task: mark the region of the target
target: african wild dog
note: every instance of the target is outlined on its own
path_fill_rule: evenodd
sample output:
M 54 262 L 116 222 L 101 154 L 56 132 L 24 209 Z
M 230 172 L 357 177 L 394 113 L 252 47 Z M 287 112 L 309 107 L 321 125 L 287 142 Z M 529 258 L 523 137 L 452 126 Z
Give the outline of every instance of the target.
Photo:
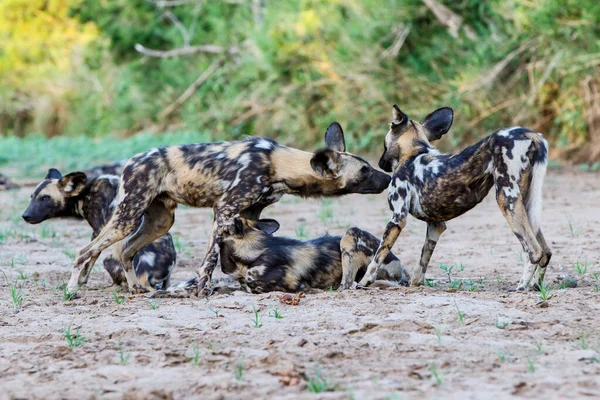
M 131 275 L 131 259 L 138 249 L 167 232 L 174 222 L 174 212 L 178 203 L 195 207 L 213 207 L 215 215 L 207 252 L 199 271 L 199 290 L 209 285 L 211 276 L 217 262 L 223 229 L 231 224 L 234 216 L 239 215 L 256 221 L 265 207 L 277 201 L 286 193 L 307 197 L 336 196 L 352 193 L 380 193 L 388 186 L 390 179 L 388 175 L 375 169 L 365 160 L 346 152 L 343 132 L 340 124 L 332 123 L 325 134 L 326 148 L 315 153 L 307 152 L 283 146 L 270 139 L 253 137 L 241 141 L 175 146 L 155 149 L 132 157 L 124 168 L 115 212 L 97 238 L 79 252 L 68 286 L 69 291 L 76 290 L 80 274 L 92 267 L 102 250 L 125 238 L 119 257 L 125 267 L 129 290 L 137 289 L 135 275 Z
M 496 199 L 501 211 L 529 258 L 517 288 L 521 290 L 529 286 L 535 288 L 542 284 L 546 269 L 552 255 L 540 228 L 542 201 L 542 187 L 547 165 L 547 144 L 542 135 L 521 127 L 502 129 L 457 153 L 443 154 L 430 145 L 430 141 L 438 140 L 449 130 L 453 121 L 453 111 L 449 108 L 441 108 L 428 115 L 421 123 L 411 120 L 395 104 L 390 129 L 385 139 L 384 152 L 378 164 L 384 171 L 393 172 L 392 181 L 389 187 L 388 199 L 393 215 L 385 230 L 381 245 L 360 284 L 367 284 L 371 281 L 405 225 L 408 213 L 427 223 L 427 237 L 422 250 L 420 265 L 412 276 L 411 284 L 420 285 L 424 283 L 424 278 L 429 261 L 439 238 L 446 228 L 445 222 L 463 214 L 481 202 L 492 187 L 496 187 Z M 538 268 L 538 278 L 533 277 Z
M 379 240 L 369 233 L 354 227 L 349 229 L 343 237 L 328 235 L 305 241 L 284 237 L 271 236 L 279 227 L 279 223 L 271 219 L 263 219 L 255 221 L 239 217 L 235 217 L 232 225 L 224 231 L 220 254 L 220 259 L 222 271 L 238 280 L 242 288 L 250 292 L 259 293 L 274 291 L 296 292 L 311 289 L 339 288 L 343 270 L 348 272 L 347 276 L 358 279 L 363 276 L 370 261 L 379 245 Z M 390 251 L 378 273 L 377 279 L 391 281 L 408 287 L 409 278 L 400 261 Z
M 127 158 L 123 160 L 117 161 L 111 163 L 98 166 L 89 169 L 85 171 L 86 175 L 89 177 L 96 177 L 104 175 L 110 175 L 121 176 L 123 168 L 128 160 Z
M 76 172 L 63 176 L 57 169 L 50 169 L 46 177 L 37 187 L 31 196 L 31 202 L 21 217 L 28 223 L 37 224 L 48 219 L 59 217 L 73 217 L 85 219 L 93 230 L 92 239 L 97 236 L 110 217 L 114 209 L 119 182 L 119 177 L 111 175 L 89 178 L 83 172 Z M 168 287 L 171 273 L 176 261 L 176 252 L 170 234 L 166 234 L 141 249 L 135 255 L 133 262 L 135 272 L 142 286 L 149 289 L 158 288 L 164 289 Z M 125 281 L 124 271 L 120 263 L 113 257 L 107 256 L 104 261 L 104 266 L 115 284 L 119 285 Z M 90 271 L 81 282 L 87 282 Z

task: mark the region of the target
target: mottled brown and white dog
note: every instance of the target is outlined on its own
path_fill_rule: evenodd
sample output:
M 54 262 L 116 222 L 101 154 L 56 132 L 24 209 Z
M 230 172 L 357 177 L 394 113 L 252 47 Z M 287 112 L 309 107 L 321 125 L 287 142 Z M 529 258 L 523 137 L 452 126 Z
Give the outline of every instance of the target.
M 83 172 L 74 172 L 64 176 L 54 168 L 49 170 L 44 180 L 40 182 L 31 196 L 31 200 L 22 217 L 28 224 L 37 224 L 49 219 L 63 217 L 71 217 L 85 219 L 93 230 L 92 239 L 96 237 L 109 219 L 113 212 L 119 183 L 119 177 L 112 175 L 102 175 L 98 177 L 89 177 Z M 154 289 L 163 289 L 168 288 L 171 274 L 176 262 L 176 251 L 170 234 L 166 234 L 140 249 L 135 255 L 133 261 L 134 270 L 141 285 L 149 290 Z M 125 282 L 125 274 L 121 264 L 112 256 L 107 256 L 104 260 L 104 266 L 115 284 L 119 285 Z M 86 283 L 90 274 L 83 277 L 81 284 Z
M 356 227 L 350 228 L 343 237 L 326 235 L 307 241 L 271 235 L 281 227 L 276 220 L 270 219 L 250 220 L 235 216 L 234 222 L 224 233 L 220 253 L 220 259 L 222 271 L 238 280 L 243 289 L 255 293 L 274 291 L 297 292 L 309 289 L 337 289 L 340 285 L 343 272 L 353 280 L 362 278 L 372 257 L 379 246 L 379 240 L 371 234 Z M 389 285 L 401 285 L 408 286 L 409 277 L 398 258 L 391 251 L 387 256 L 377 274 L 377 280 L 390 281 Z
M 422 250 L 420 265 L 413 274 L 411 284 L 422 285 L 429 261 L 439 238 L 446 228 L 445 222 L 461 215 L 481 202 L 493 186 L 496 190 L 496 200 L 503 215 L 529 258 L 517 289 L 534 288 L 542 285 L 546 269 L 552 254 L 541 231 L 542 187 L 547 165 L 548 146 L 542 135 L 521 127 L 502 129 L 457 153 L 442 154 L 429 143 L 442 137 L 450 128 L 453 121 L 453 111 L 449 108 L 441 108 L 430 114 L 420 123 L 412 120 L 394 104 L 390 129 L 385 139 L 384 152 L 379 162 L 381 169 L 394 173 L 388 191 L 388 201 L 393 214 L 385 230 L 381 244 L 360 284 L 365 285 L 374 279 L 380 266 L 404 227 L 409 213 L 418 219 L 427 222 L 427 237 Z M 533 277 L 537 269 L 538 277 Z
M 240 141 L 176 146 L 155 149 L 132 157 L 124 167 L 115 212 L 97 237 L 79 252 L 68 286 L 69 291 L 76 291 L 81 276 L 86 274 L 102 251 L 114 243 L 122 241 L 119 258 L 124 266 L 130 291 L 138 290 L 137 283 L 131 267 L 132 256 L 142 247 L 168 231 L 174 222 L 174 212 L 178 203 L 193 207 L 213 207 L 214 221 L 206 255 L 198 272 L 200 290 L 208 285 L 217 261 L 224 228 L 231 224 L 235 215 L 256 220 L 265 207 L 277 201 L 286 193 L 307 197 L 336 196 L 352 193 L 380 193 L 389 185 L 390 177 L 386 174 L 376 170 L 365 160 L 346 152 L 343 132 L 339 124 L 333 122 L 327 130 L 325 137 L 326 148 L 315 153 L 307 152 L 283 146 L 269 139 L 255 137 Z

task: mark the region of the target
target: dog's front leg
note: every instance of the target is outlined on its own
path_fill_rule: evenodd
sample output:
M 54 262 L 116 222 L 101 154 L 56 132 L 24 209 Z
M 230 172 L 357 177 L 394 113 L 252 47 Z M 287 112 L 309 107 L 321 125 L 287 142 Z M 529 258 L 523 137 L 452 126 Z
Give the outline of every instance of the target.
M 209 242 L 208 250 L 201 266 L 197 271 L 199 278 L 198 289 L 201 290 L 210 285 L 212 274 L 216 266 L 220 250 L 222 235 L 224 231 L 231 228 L 234 217 L 258 202 L 263 192 L 264 187 L 260 185 L 249 188 L 244 187 L 237 190 L 231 190 L 214 207 L 215 213 L 215 217 Z M 255 179 L 248 178 L 249 182 Z
M 384 261 L 390 252 L 402 230 L 406 224 L 406 213 L 399 214 L 395 214 L 387 225 L 380 245 L 376 253 L 368 267 L 366 272 L 359 284 L 363 286 L 367 286 L 376 280 L 379 270 Z
M 216 214 L 211 231 L 208 245 L 207 252 L 200 267 L 197 272 L 199 278 L 198 285 L 198 290 L 200 291 L 206 287 L 210 287 L 211 283 L 212 272 L 214 271 L 218 258 L 220 247 L 219 243 L 220 241 L 220 237 L 218 233 L 218 228 L 217 217 Z
M 419 267 L 416 268 L 411 279 L 411 286 L 419 286 L 424 284 L 424 278 L 431 257 L 434 251 L 436 245 L 441 235 L 446 229 L 446 224 L 442 221 L 437 223 L 428 223 L 425 243 L 423 245 Z

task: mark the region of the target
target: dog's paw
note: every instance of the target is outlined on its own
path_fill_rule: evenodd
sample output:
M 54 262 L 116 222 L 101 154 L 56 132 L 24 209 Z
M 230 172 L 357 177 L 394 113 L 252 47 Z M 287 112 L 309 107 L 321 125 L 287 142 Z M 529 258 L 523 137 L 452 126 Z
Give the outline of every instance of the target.
M 133 286 L 129 288 L 130 293 L 133 294 L 145 294 L 150 292 L 151 291 L 138 284 L 134 284 Z

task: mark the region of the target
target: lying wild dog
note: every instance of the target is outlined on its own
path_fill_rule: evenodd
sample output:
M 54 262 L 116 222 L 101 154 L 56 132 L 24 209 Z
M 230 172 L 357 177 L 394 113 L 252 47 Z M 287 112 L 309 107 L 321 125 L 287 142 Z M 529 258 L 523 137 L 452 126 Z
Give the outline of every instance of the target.
M 345 151 L 343 131 L 339 124 L 332 123 L 325 134 L 326 148 L 315 153 L 307 152 L 283 146 L 270 139 L 253 137 L 240 141 L 175 146 L 154 149 L 130 158 L 123 171 L 115 212 L 97 237 L 79 253 L 67 288 L 73 292 L 102 251 L 111 245 L 125 239 L 119 257 L 125 269 L 130 291 L 137 289 L 135 274 L 131 274 L 131 259 L 140 248 L 168 231 L 174 222 L 174 212 L 178 203 L 194 207 L 212 207 L 215 215 L 206 255 L 198 272 L 200 290 L 210 284 L 211 276 L 217 262 L 223 229 L 231 224 L 233 216 L 239 215 L 256 221 L 265 207 L 277 201 L 286 193 L 305 197 L 336 196 L 352 193 L 380 193 L 388 186 L 390 179 L 388 175 L 375 169 L 366 161 Z
M 86 177 L 96 177 L 104 175 L 110 175 L 121 176 L 123 168 L 128 160 L 127 158 L 123 160 L 117 161 L 107 164 L 105 164 L 91 168 L 85 171 Z
M 6 176 L 0 173 L 0 191 L 4 190 L 8 190 L 17 189 L 20 187 L 14 183 Z
M 224 231 L 220 254 L 220 259 L 222 271 L 238 280 L 243 289 L 255 293 L 274 291 L 296 292 L 311 289 L 339 288 L 342 278 L 342 271 L 351 280 L 362 278 L 372 257 L 379 246 L 379 240 L 369 233 L 356 227 L 350 228 L 344 236 L 323 236 L 307 241 L 302 241 L 285 237 L 271 236 L 281 227 L 277 221 L 271 219 L 251 220 L 235 217 L 232 225 Z M 377 280 L 392 281 L 396 284 L 407 286 L 409 277 L 398 258 L 389 252 L 377 274 Z
M 389 187 L 388 200 L 393 215 L 385 230 L 381 245 L 360 284 L 367 285 L 376 275 L 379 267 L 389 253 L 401 231 L 405 226 L 408 213 L 427 223 L 427 236 L 422 251 L 420 265 L 412 276 L 411 285 L 422 285 L 429 261 L 439 238 L 446 228 L 445 222 L 461 215 L 481 202 L 493 186 L 496 190 L 496 199 L 501 211 L 529 258 L 518 286 L 518 290 L 542 285 L 546 269 L 552 254 L 541 231 L 542 187 L 547 165 L 547 143 L 542 135 L 521 127 L 502 129 L 457 153 L 442 154 L 429 143 L 448 132 L 453 121 L 453 111 L 449 108 L 441 108 L 428 115 L 421 123 L 412 120 L 394 104 L 390 129 L 385 139 L 384 152 L 378 164 L 384 171 L 393 172 L 392 181 Z M 537 268 L 539 276 L 533 277 Z
M 31 196 L 31 202 L 21 217 L 28 223 L 37 224 L 49 219 L 59 217 L 73 217 L 85 219 L 93 230 L 92 238 L 96 237 L 110 217 L 114 209 L 119 181 L 117 176 L 110 175 L 88 178 L 83 172 L 74 172 L 63 177 L 57 169 L 50 169 L 46 177 L 37 187 Z M 142 248 L 135 254 L 133 262 L 135 272 L 141 285 L 149 290 L 168 287 L 171 273 L 176 261 L 176 252 L 170 234 L 166 234 Z M 115 284 L 119 285 L 125 281 L 125 273 L 120 263 L 113 257 L 109 256 L 104 259 L 104 266 Z M 81 283 L 86 283 L 90 274 L 84 277 Z

